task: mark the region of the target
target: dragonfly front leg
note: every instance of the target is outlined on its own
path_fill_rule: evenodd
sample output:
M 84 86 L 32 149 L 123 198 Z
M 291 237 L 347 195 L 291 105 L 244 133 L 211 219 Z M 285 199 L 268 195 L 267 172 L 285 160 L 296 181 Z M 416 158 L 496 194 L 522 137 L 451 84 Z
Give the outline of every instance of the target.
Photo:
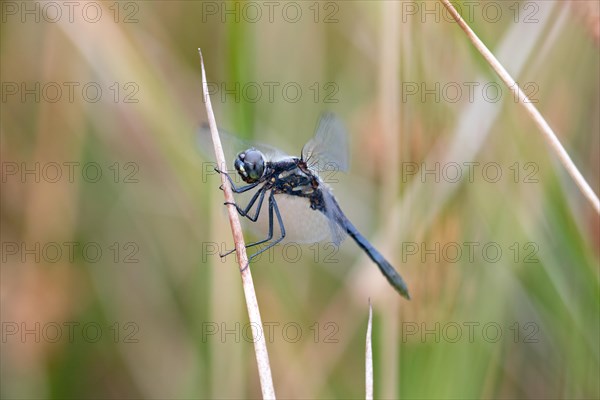
M 264 191 L 266 190 L 265 186 L 258 191 L 253 196 L 248 204 L 243 211 L 236 203 L 230 202 L 224 202 L 224 205 L 234 205 L 240 215 L 249 218 L 251 221 L 256 222 L 261 208 L 264 197 Z M 232 189 L 235 193 L 243 193 L 256 187 L 263 182 L 259 181 L 242 187 L 237 187 L 228 173 L 215 168 L 216 172 L 223 174 L 227 177 L 231 185 Z M 249 211 L 260 195 L 260 198 L 255 215 L 251 217 L 247 215 Z
M 224 202 L 224 205 L 234 205 L 239 214 L 248 218 L 254 222 L 257 220 L 259 214 L 261 209 L 265 191 L 262 187 L 252 198 L 244 211 L 236 203 L 228 202 Z M 259 181 L 242 187 L 237 187 L 229 174 L 229 173 L 222 171 L 215 167 L 215 171 L 226 176 L 230 183 L 233 192 L 238 194 L 243 193 L 256 187 L 263 182 Z M 260 197 L 256 212 L 254 217 L 249 217 L 247 214 L 256 200 Z M 234 249 L 219 255 L 222 259 L 235 251 L 236 250 Z M 222 184 L 219 189 L 223 189 Z
M 273 235 L 273 208 L 271 204 L 271 200 L 272 194 L 269 198 L 269 232 L 267 238 L 256 242 L 251 243 L 246 245 L 246 248 L 248 248 L 256 246 L 266 242 L 272 239 Z M 246 216 L 255 223 L 258 218 L 260 212 L 266 191 L 266 190 L 261 189 L 261 194 L 259 202 L 257 206 L 256 212 L 254 217 Z M 220 254 L 221 258 L 225 257 L 235 252 L 235 249 L 226 252 L 222 254 Z M 283 225 L 281 225 L 281 226 L 283 230 Z
M 263 182 L 259 181 L 258 181 L 254 183 L 239 187 L 237 187 L 230 175 L 227 172 L 219 170 L 218 168 L 215 168 L 215 171 L 226 176 L 229 181 L 232 188 L 232 191 L 239 194 L 239 193 L 243 193 L 254 188 Z M 222 189 L 222 185 L 221 184 L 220 189 Z
M 235 206 L 238 212 L 242 216 L 247 217 L 250 221 L 256 222 L 262 208 L 262 205 L 267 188 L 263 187 L 256 193 L 250 201 L 246 208 L 243 211 L 237 204 L 226 202 L 224 203 L 225 205 L 230 204 Z M 256 207 L 255 214 L 254 216 L 247 215 L 248 213 L 256 201 L 258 198 L 258 203 Z M 226 253 L 220 254 L 221 258 L 225 257 L 235 252 L 235 249 L 224 252 Z M 246 246 L 247 248 L 254 246 L 251 244 Z
M 245 209 L 241 209 L 236 203 L 230 202 L 225 202 L 224 205 L 234 205 L 240 215 L 247 218 L 253 222 L 256 222 L 261 211 L 262 205 L 267 188 L 263 187 L 255 193 L 249 202 Z M 254 216 L 247 215 L 258 198 L 258 204 L 257 204 Z

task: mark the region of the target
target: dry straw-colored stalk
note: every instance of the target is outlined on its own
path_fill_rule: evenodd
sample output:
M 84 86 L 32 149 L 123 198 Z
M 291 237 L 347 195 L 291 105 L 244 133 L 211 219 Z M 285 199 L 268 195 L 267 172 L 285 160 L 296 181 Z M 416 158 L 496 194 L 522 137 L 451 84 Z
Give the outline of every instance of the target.
M 232 189 L 229 180 L 221 173 L 222 185 L 226 203 L 230 203 L 227 208 L 238 260 L 250 323 L 253 328 L 253 340 L 263 399 L 275 399 L 275 394 L 266 344 L 266 340 L 263 334 L 263 327 L 256 295 L 251 274 L 251 270 L 248 266 L 248 258 L 239 218 L 236 208 L 232 204 L 234 200 Z M 199 49 L 202 73 L 202 84 L 206 109 L 218 167 L 222 169 L 226 165 L 223 151 L 208 91 L 206 75 L 201 49 Z
M 365 359 L 366 397 L 365 395 L 366 400 L 373 400 L 373 365 L 372 342 L 372 306 L 369 298 L 369 313 L 367 330 L 366 337 L 366 350 Z
M 477 49 L 514 95 L 520 100 L 519 103 L 532 118 L 565 168 L 572 177 L 579 188 L 594 208 L 597 213 L 600 214 L 600 200 L 576 166 L 545 119 L 511 76 L 493 54 L 478 37 L 459 14 L 449 0 L 441 0 L 443 4 Z

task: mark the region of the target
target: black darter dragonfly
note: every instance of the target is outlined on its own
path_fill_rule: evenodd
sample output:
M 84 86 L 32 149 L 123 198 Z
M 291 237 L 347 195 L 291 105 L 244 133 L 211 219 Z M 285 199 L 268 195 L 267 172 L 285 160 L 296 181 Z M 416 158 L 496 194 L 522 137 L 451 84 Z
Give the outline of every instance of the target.
M 287 206 L 282 208 L 282 203 L 294 203 L 293 207 L 302 209 L 305 217 L 300 217 L 300 223 L 309 229 L 319 224 L 311 224 L 307 219 L 318 219 L 333 243 L 339 244 L 347 233 L 378 267 L 389 282 L 404 298 L 410 298 L 406 284 L 394 268 L 384 257 L 356 228 L 343 213 L 330 188 L 319 176 L 319 172 L 332 166 L 341 171 L 346 171 L 348 166 L 348 150 L 346 133 L 340 121 L 332 114 L 323 114 L 320 119 L 314 137 L 304 145 L 300 157 L 287 156 L 276 150 L 265 146 L 250 147 L 238 154 L 234 164 L 235 170 L 246 185 L 238 187 L 227 172 L 215 169 L 228 178 L 235 193 L 245 193 L 257 189 L 244 207 L 234 204 L 239 214 L 255 223 L 268 212 L 268 233 L 266 238 L 247 245 L 248 248 L 271 242 L 267 245 L 248 257 L 250 261 L 260 254 L 281 242 L 289 234 L 286 230 L 286 218 Z M 324 238 L 316 231 L 308 233 L 313 236 L 311 242 L 317 242 Z M 277 238 L 273 241 L 275 220 L 279 228 Z M 264 199 L 267 198 L 268 210 L 263 208 Z M 232 253 L 233 250 L 221 256 Z

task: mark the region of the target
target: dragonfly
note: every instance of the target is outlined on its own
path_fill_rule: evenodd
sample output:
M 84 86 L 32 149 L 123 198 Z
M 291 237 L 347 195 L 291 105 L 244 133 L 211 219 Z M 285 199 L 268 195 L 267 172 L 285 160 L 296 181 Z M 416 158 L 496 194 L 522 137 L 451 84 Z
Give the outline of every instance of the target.
M 403 297 L 410 299 L 408 288 L 402 277 L 386 259 L 358 230 L 345 215 L 327 183 L 318 175 L 325 170 L 331 170 L 332 166 L 337 170 L 346 172 L 348 168 L 348 146 L 346 132 L 341 121 L 333 113 L 325 113 L 319 119 L 314 136 L 303 146 L 300 157 L 289 156 L 275 148 L 263 145 L 253 145 L 238 153 L 234 163 L 235 170 L 245 185 L 236 185 L 229 172 L 214 168 L 217 172 L 226 176 L 235 194 L 252 193 L 248 202 L 243 207 L 236 203 L 224 203 L 234 205 L 239 215 L 254 223 L 268 213 L 268 234 L 264 239 L 248 244 L 247 248 L 269 243 L 249 256 L 249 262 L 290 236 L 287 225 L 285 212 L 291 207 L 303 212 L 303 217 L 294 217 L 306 228 L 311 242 L 317 242 L 327 237 L 338 246 L 346 236 L 350 236 L 378 267 L 393 288 Z M 235 251 L 235 249 L 220 255 L 223 257 Z M 316 227 L 324 228 L 319 230 L 326 233 L 325 237 Z M 202 129 L 208 131 L 206 124 Z M 277 237 L 273 239 L 277 230 Z

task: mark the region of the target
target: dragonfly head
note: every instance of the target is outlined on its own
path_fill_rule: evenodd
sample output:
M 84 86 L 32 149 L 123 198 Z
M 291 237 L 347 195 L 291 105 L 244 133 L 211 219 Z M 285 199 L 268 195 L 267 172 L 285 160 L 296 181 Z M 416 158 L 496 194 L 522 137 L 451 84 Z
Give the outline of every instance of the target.
M 235 161 L 234 166 L 241 178 L 247 183 L 253 183 L 258 181 L 264 174 L 266 161 L 263 153 L 258 150 L 252 148 L 239 153 Z

